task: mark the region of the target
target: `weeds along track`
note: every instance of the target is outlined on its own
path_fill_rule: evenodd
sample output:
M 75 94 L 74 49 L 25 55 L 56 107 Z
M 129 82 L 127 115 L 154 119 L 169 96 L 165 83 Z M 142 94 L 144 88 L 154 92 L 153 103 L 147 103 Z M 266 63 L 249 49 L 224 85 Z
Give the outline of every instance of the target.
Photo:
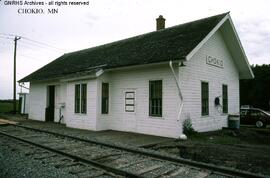
M 106 143 L 78 138 L 71 136 L 65 135 L 19 125 L 13 125 L 9 124 L 0 126 L 0 134 L 3 136 L 12 138 L 28 144 L 29 146 L 45 150 L 46 150 L 44 157 L 42 152 L 37 152 L 36 155 L 40 157 L 54 161 L 54 154 L 63 156 L 67 158 L 67 160 L 74 160 L 70 163 L 63 163 L 63 167 L 70 165 L 70 168 L 78 166 L 77 171 L 79 171 L 78 177 L 113 177 L 117 176 L 130 177 L 182 177 L 210 178 L 241 177 L 264 177 L 264 176 L 232 169 L 197 162 L 173 157 L 168 155 L 163 155 L 159 153 L 142 149 L 137 149 L 108 144 Z M 97 171 L 97 175 L 90 175 L 92 169 Z M 83 164 L 83 168 L 79 167 Z M 47 152 L 50 153 L 47 157 Z M 89 169 L 84 167 L 84 166 L 89 167 Z M 58 158 L 56 156 L 56 163 Z M 84 169 L 86 171 L 83 175 Z M 71 174 L 75 172 L 70 171 Z M 88 170 L 89 175 L 86 174 Z

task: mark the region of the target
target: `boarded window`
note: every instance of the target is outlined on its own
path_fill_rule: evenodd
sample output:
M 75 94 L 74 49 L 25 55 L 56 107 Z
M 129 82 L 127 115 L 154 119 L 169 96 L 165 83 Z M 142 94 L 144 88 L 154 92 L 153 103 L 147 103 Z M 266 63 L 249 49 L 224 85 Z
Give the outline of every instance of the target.
M 80 113 L 80 84 L 76 84 L 75 87 L 75 113 Z
M 125 111 L 128 112 L 134 112 L 135 110 L 135 92 L 125 92 Z
M 209 115 L 209 87 L 207 82 L 202 82 L 201 85 L 201 112 L 202 116 Z
M 87 106 L 87 85 L 85 84 L 81 84 L 81 113 L 84 113 L 85 115 L 87 108 L 86 110 Z
M 227 85 L 222 85 L 222 93 L 223 107 L 223 113 L 228 113 L 228 89 Z
M 108 114 L 109 108 L 109 84 L 107 83 L 102 83 L 102 97 L 101 108 L 102 108 L 101 110 L 102 114 Z
M 155 81 L 150 81 L 149 84 L 149 114 L 150 116 L 154 116 L 161 117 L 162 115 L 162 80 L 157 80 Z
M 75 113 L 83 113 L 85 114 L 87 110 L 87 84 L 76 84 L 75 87 Z

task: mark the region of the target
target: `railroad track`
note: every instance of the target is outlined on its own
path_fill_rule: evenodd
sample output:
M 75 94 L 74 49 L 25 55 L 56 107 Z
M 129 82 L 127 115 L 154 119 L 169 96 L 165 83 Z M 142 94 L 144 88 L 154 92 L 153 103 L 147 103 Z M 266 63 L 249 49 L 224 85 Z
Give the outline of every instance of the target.
M 108 171 L 104 171 L 104 170 L 85 163 L 61 154 L 30 144 L 16 139 L 11 138 L 8 136 L 4 135 L 0 135 L 1 148 L 6 146 L 7 150 L 15 151 L 24 155 L 27 159 L 31 159 L 39 161 L 42 164 L 49 165 L 61 170 L 62 171 L 71 175 L 73 175 L 70 177 L 96 177 L 96 178 L 100 177 L 105 178 L 103 177 L 110 178 L 117 178 L 121 177 L 121 176 Z
M 0 134 L 7 136 L 49 151 L 68 157 L 72 159 L 94 167 L 103 170 L 107 171 L 110 175 L 114 174 L 119 176 L 130 177 L 175 177 L 217 178 L 222 177 L 222 178 L 229 177 L 249 177 L 260 178 L 265 176 L 218 166 L 192 161 L 161 154 L 156 152 L 143 149 L 137 149 L 119 146 L 91 140 L 87 140 L 80 138 L 42 130 L 19 125 L 8 124 L 0 126 Z

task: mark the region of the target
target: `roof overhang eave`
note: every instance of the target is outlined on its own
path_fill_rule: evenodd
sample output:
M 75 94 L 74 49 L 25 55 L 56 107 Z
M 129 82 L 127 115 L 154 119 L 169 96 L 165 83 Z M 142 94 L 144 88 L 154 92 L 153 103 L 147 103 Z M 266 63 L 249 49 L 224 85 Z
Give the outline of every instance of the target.
M 243 57 L 243 62 L 244 60 L 245 65 L 247 68 L 248 69 L 244 71 L 244 73 L 239 75 L 239 78 L 242 79 L 254 79 L 254 77 L 255 77 L 253 72 L 248 61 L 248 59 L 245 52 L 241 42 L 234 25 L 231 18 L 230 19 L 230 15 L 228 19 L 228 20 L 231 26 L 239 46 L 241 53 Z
M 98 77 L 103 74 L 104 70 L 102 69 L 100 69 L 90 74 L 83 74 L 79 73 L 73 74 L 68 74 L 65 76 L 51 78 L 41 79 L 25 80 L 23 79 L 18 81 L 18 83 L 31 82 L 64 82 L 80 80 L 93 79 Z
M 225 15 L 227 16 L 224 16 L 222 20 L 220 20 L 220 21 L 206 36 L 195 48 L 190 51 L 186 57 L 186 59 L 187 61 L 191 59 L 202 46 L 208 41 L 223 24 L 226 20 L 230 18 L 229 14 Z
M 61 79 L 60 78 L 60 82 L 66 82 L 75 81 L 82 80 L 93 79 L 97 78 L 103 74 L 104 72 L 104 70 L 102 69 L 97 69 L 96 71 L 92 71 L 94 72 L 90 74 L 87 74 L 79 76 L 70 77 L 68 76 Z M 77 75 L 79 75 L 78 73 Z
M 78 77 L 71 77 L 63 78 L 59 79 L 59 82 L 71 82 L 81 80 L 85 80 L 97 78 L 95 74 L 91 75 L 87 75 Z

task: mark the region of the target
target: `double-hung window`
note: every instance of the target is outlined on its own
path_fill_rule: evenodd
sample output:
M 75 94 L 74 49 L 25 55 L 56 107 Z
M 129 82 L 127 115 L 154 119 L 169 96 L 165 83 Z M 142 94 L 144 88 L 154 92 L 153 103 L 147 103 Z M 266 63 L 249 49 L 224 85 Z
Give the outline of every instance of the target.
M 87 112 L 87 84 L 76 84 L 75 87 L 75 113 L 81 113 L 86 114 Z
M 223 109 L 223 113 L 228 113 L 228 86 L 226 85 L 222 85 L 222 101 L 223 105 L 222 103 Z
M 209 87 L 207 82 L 201 82 L 201 115 L 204 116 L 209 115 Z
M 162 80 L 156 80 L 154 81 L 150 81 L 149 84 L 149 115 L 151 116 L 162 117 Z
M 80 94 L 81 94 L 80 91 L 80 84 L 76 84 L 75 87 L 75 113 L 80 113 L 80 97 L 81 99 Z
M 104 114 L 108 114 L 109 110 L 109 83 L 102 83 L 102 96 L 101 100 L 102 98 L 101 105 L 101 113 Z

